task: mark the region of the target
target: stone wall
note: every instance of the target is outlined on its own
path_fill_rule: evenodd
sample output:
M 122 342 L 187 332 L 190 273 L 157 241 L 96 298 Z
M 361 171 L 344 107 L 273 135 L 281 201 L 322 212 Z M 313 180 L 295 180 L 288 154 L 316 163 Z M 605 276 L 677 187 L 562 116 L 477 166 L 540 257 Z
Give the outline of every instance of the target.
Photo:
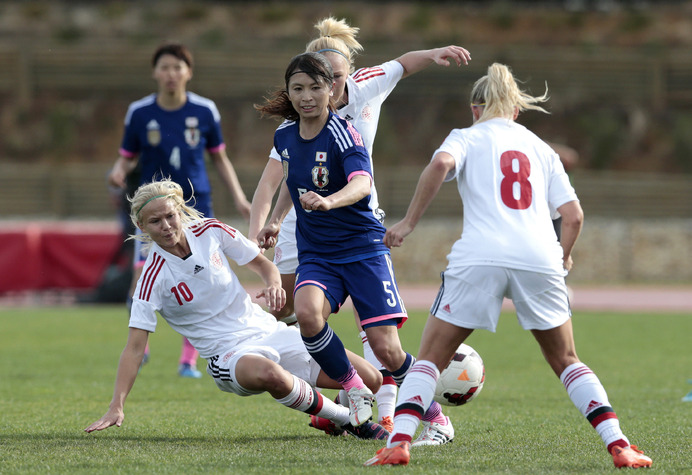
M 574 252 L 574 267 L 567 280 L 573 284 L 627 284 L 632 283 L 689 284 L 692 279 L 692 219 L 622 220 L 587 217 L 583 230 Z M 397 280 L 403 284 L 439 284 L 439 273 L 444 269 L 447 263 L 446 257 L 452 245 L 460 235 L 462 228 L 460 218 L 424 219 L 406 240 L 404 246 L 393 250 L 392 254 Z M 240 270 L 242 277 L 252 280 L 255 278 Z M 388 218 L 388 225 L 397 222 Z

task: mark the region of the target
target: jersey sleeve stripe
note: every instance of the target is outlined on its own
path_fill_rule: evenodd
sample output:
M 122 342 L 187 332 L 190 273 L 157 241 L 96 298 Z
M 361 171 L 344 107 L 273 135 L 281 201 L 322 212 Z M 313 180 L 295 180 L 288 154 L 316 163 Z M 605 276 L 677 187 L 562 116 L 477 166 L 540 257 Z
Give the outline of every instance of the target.
M 155 252 L 152 262 L 144 271 L 142 278 L 142 284 L 140 288 L 139 299 L 147 301 L 150 297 L 154 282 L 165 262 L 165 258 Z
M 353 142 L 349 133 L 344 128 L 341 123 L 334 119 L 330 121 L 328 127 L 330 131 L 331 131 L 337 142 L 342 152 L 348 148 L 353 147 Z
M 221 116 L 216 105 L 213 100 L 203 97 L 197 94 L 192 92 L 188 92 L 187 96 L 191 103 L 207 108 L 210 111 L 215 122 L 220 122 Z
M 209 153 L 215 153 L 225 150 L 226 146 L 225 143 L 222 143 L 218 145 L 218 146 L 207 149 Z
M 371 174 L 364 170 L 359 170 L 361 171 L 355 171 L 348 175 L 347 180 L 348 181 L 350 182 L 353 178 L 355 176 L 359 175 L 363 175 L 369 177 L 372 183 L 372 179 Z
M 386 74 L 382 68 L 378 67 L 372 67 L 370 68 L 363 68 L 358 71 L 353 75 L 353 79 L 357 82 L 368 80 L 368 79 Z
M 207 219 L 202 223 L 194 226 L 190 228 L 193 234 L 197 237 L 201 236 L 205 231 L 211 228 L 219 228 L 228 233 L 231 237 L 235 237 L 237 230 L 215 219 Z

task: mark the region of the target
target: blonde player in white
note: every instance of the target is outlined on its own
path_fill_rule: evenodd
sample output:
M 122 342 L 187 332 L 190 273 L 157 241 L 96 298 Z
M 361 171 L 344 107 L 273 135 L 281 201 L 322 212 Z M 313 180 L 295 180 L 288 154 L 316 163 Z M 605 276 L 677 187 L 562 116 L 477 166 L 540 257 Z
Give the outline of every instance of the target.
M 315 390 L 314 386 L 337 389 L 342 386 L 328 378 L 308 353 L 297 328 L 286 326 L 253 302 L 229 266 L 229 258 L 257 273 L 265 283 L 257 298 L 263 297 L 269 309 L 278 310 L 285 304 L 285 293 L 281 286 L 280 274 L 274 264 L 261 254 L 258 247 L 233 228 L 215 219 L 203 219 L 200 213 L 185 203 L 181 186 L 168 179 L 140 186 L 131 200 L 131 219 L 142 232 L 138 238 L 151 243 L 147 260 L 135 291 L 129 325 L 129 337 L 120 358 L 112 401 L 105 415 L 84 430 L 91 432 L 122 424 L 124 417 L 123 405 L 135 381 L 149 335 L 156 330 L 158 312 L 174 330 L 186 337 L 208 362 L 207 371 L 221 390 L 245 397 L 267 391 L 280 403 L 290 408 L 328 419 L 341 428 L 360 438 L 385 438 L 388 432 L 378 424 L 367 423 L 354 429 L 349 423 L 349 408 L 334 403 Z M 381 374 L 362 358 L 350 353 L 349 358 L 367 385 L 376 391 L 381 383 Z
M 333 90 L 338 115 L 351 122 L 361 135 L 372 162 L 372 152 L 382 104 L 393 90 L 400 80 L 418 72 L 433 64 L 448 66 L 453 62 L 460 66 L 470 61 L 470 52 L 458 46 L 450 46 L 434 49 L 408 52 L 397 58 L 377 66 L 355 70 L 354 58 L 363 48 L 356 38 L 359 28 L 350 26 L 343 20 L 328 17 L 318 22 L 315 26 L 320 35 L 307 45 L 306 52 L 317 52 L 322 54 L 331 62 L 335 84 Z M 287 294 L 287 304 L 274 316 L 288 323 L 296 322 L 293 306 L 293 293 L 298 257 L 295 234 L 296 222 L 295 210 L 292 209 L 283 221 L 275 248 L 274 262 L 280 270 L 284 289 Z M 273 149 L 253 197 L 248 235 L 253 240 L 262 228 L 270 211 L 273 197 L 283 177 L 280 153 Z M 391 429 L 396 394 L 396 384 L 392 377 L 385 372 L 383 385 L 376 396 L 379 423 Z M 385 367 L 378 361 L 369 345 L 365 332 L 359 328 L 364 347 L 364 357 L 383 372 Z M 384 212 L 380 209 L 374 181 L 371 188 L 370 204 L 380 222 L 384 221 Z M 451 431 L 448 436 L 453 437 Z
M 571 400 L 602 438 L 617 467 L 643 467 L 651 465 L 651 460 L 631 445 L 620 428 L 618 419 L 598 378 L 577 356 L 564 277 L 572 266 L 572 250 L 582 227 L 583 212 L 558 156 L 546 143 L 514 120 L 522 110 L 546 111 L 537 104 L 547 100 L 547 95 L 532 97 L 519 89 L 509 68 L 496 62 L 474 85 L 470 97 L 474 123 L 470 128 L 453 130 L 434 154 L 430 163 L 423 171 L 405 218 L 387 231 L 384 242 L 390 247 L 401 246 L 405 237 L 412 232 L 444 181 L 456 179 L 463 206 L 463 233 L 448 255 L 449 265 L 442 275 L 443 281 L 423 332 L 417 361 L 400 387 L 393 429 L 386 446 L 364 465 L 406 465 L 410 458 L 409 447 L 422 413 L 431 402 L 440 370 L 446 366 L 458 346 L 476 329 L 496 330 L 504 296 L 513 300 L 520 325 L 534 334 L 548 363 L 564 385 Z M 550 215 L 555 209 L 563 216 L 561 242 L 557 242 Z

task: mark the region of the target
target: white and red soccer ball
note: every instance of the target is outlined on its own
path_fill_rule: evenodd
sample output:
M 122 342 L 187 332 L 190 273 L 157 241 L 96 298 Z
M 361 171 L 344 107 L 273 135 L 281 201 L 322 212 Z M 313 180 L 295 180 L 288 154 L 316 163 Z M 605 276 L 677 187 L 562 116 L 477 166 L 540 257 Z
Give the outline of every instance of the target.
M 479 354 L 469 345 L 461 344 L 445 369 L 440 374 L 435 391 L 434 400 L 441 404 L 449 406 L 458 406 L 466 404 L 478 396 L 484 384 L 485 374 L 483 361 Z

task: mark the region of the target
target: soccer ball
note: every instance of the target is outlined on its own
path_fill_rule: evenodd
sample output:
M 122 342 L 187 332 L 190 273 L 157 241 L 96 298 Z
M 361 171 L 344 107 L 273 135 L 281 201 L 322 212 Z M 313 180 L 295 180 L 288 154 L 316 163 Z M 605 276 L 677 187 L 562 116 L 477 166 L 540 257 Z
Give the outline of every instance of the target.
M 461 344 L 445 369 L 440 374 L 435 391 L 434 400 L 441 404 L 449 406 L 458 406 L 466 404 L 478 396 L 484 384 L 485 372 L 482 358 L 473 348 L 465 344 Z

